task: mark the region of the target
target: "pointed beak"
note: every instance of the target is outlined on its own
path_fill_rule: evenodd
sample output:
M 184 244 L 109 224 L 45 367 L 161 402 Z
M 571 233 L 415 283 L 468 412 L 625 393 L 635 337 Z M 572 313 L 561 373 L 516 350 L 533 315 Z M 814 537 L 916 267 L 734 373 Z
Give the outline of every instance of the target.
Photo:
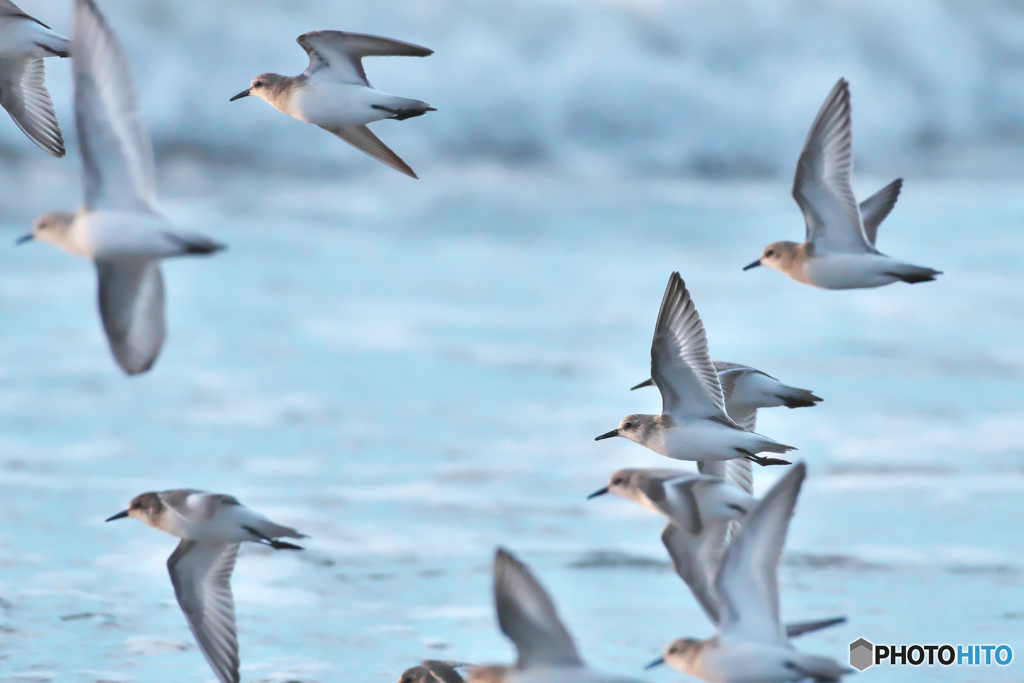
M 647 670 L 654 668 L 661 665 L 665 663 L 664 659 L 663 657 L 659 657 L 648 664 L 644 667 L 646 671 Z
M 20 237 L 15 240 L 15 244 L 19 246 L 25 243 L 33 240 L 34 238 L 33 234 L 29 233 Z
M 630 388 L 631 391 L 637 389 L 654 385 L 653 379 L 648 379 Z
M 250 95 L 250 88 L 243 91 L 232 97 L 231 97 L 229 101 L 234 101 L 239 99 Z
M 615 429 L 599 436 L 595 437 L 595 441 L 597 441 L 609 438 L 615 437 L 620 435 L 618 429 Z
M 587 496 L 588 501 L 589 500 L 594 498 L 608 493 L 610 488 L 606 487 L 600 489 Z
M 744 267 L 743 270 L 746 271 L 751 269 L 762 265 L 760 259 L 758 259 Z
M 107 522 L 113 521 L 119 519 L 126 518 L 129 516 L 128 509 L 118 513 L 112 516 L 105 520 Z

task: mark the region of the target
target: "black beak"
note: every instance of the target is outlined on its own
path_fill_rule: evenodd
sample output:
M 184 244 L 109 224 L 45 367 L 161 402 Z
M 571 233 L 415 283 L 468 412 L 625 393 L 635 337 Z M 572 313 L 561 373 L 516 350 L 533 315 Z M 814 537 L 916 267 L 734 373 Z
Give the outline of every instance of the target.
M 118 513 L 105 520 L 107 522 L 113 521 L 119 519 L 125 518 L 129 516 L 128 509 Z
M 659 657 L 648 664 L 644 667 L 646 671 L 647 670 L 654 668 L 661 665 L 665 663 L 664 659 L 663 657 Z
M 648 379 L 644 381 L 632 387 L 631 386 L 631 391 L 637 389 L 654 385 L 653 379 Z
M 762 265 L 760 259 L 758 259 L 744 267 L 743 270 L 745 271 Z
M 33 240 L 34 238 L 33 234 L 29 233 L 20 237 L 15 240 L 15 244 L 20 246 L 25 243 Z
M 250 95 L 250 88 L 243 91 L 232 97 L 231 97 L 229 101 L 234 101 L 239 99 Z
M 589 500 L 594 498 L 608 493 L 609 489 L 607 486 L 598 490 L 587 496 L 588 501 Z
M 609 438 L 615 437 L 620 435 L 618 429 L 615 429 L 599 436 L 595 437 L 595 441 L 597 441 Z

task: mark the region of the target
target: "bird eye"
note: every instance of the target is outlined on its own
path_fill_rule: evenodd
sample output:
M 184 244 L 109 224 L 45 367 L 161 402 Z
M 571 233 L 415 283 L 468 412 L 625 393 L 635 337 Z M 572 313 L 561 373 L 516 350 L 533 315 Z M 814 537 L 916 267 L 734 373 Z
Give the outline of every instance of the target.
M 613 485 L 618 485 L 622 483 L 622 479 L 621 478 L 617 478 L 612 481 Z
M 765 256 L 772 256 L 774 253 L 774 251 L 772 250 L 768 250 L 765 254 Z
M 631 422 L 627 422 L 623 425 L 624 429 L 629 429 L 633 428 L 633 423 Z
M 255 87 L 261 87 L 265 84 L 261 81 L 257 81 L 253 84 L 254 86 Z

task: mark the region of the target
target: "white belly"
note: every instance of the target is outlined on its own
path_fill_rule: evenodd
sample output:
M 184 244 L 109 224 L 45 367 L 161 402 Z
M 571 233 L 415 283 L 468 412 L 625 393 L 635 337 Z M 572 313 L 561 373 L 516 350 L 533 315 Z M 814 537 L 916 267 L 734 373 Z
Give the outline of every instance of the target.
M 114 211 L 99 211 L 78 214 L 71 227 L 71 243 L 66 250 L 77 255 L 91 258 L 118 257 L 133 257 L 160 258 L 178 254 L 181 250 L 180 246 L 168 240 L 164 232 L 170 227 L 161 217 L 154 215 Z
M 820 288 L 836 290 L 842 289 L 872 288 L 890 284 L 900 278 L 888 273 L 900 265 L 888 257 L 877 254 L 825 254 L 812 257 L 806 263 L 801 278 L 794 278 Z
M 320 126 L 332 126 L 348 124 L 365 124 L 386 118 L 391 115 L 383 110 L 372 108 L 374 104 L 388 106 L 393 97 L 364 86 L 327 82 L 315 82 L 309 81 L 296 90 L 288 104 L 287 113 L 297 119 Z
M 742 455 L 735 449 L 744 448 L 755 454 L 758 450 L 750 444 L 752 434 L 733 429 L 709 420 L 700 419 L 690 422 L 678 422 L 669 429 L 666 435 L 663 455 L 675 459 L 695 461 L 716 461 L 733 459 Z

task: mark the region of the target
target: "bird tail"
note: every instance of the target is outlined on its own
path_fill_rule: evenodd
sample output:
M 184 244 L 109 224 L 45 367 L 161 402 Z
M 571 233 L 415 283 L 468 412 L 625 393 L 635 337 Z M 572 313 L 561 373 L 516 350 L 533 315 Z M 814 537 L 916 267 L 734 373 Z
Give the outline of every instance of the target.
M 786 453 L 792 450 L 796 450 L 796 448 L 788 445 L 782 444 L 764 436 L 751 433 L 753 435 L 759 437 L 757 452 Z
M 811 407 L 824 399 L 814 395 L 811 391 L 785 385 L 781 385 L 779 390 L 775 394 L 783 403 L 786 407 L 791 409 L 803 407 Z
M 214 253 L 221 250 L 226 249 L 226 245 L 199 234 L 193 233 L 169 232 L 164 232 L 168 239 L 182 248 L 182 255 L 206 255 Z
M 396 98 L 396 101 L 387 105 L 375 104 L 371 105 L 371 108 L 380 110 L 390 114 L 387 118 L 400 121 L 415 117 L 421 116 L 430 111 L 435 111 L 437 110 L 425 102 L 417 100 L 401 98 Z
M 884 273 L 910 284 L 925 282 L 934 280 L 936 275 L 942 274 L 942 271 L 935 270 L 930 268 L 914 266 L 907 264 L 901 264 L 900 269 Z

